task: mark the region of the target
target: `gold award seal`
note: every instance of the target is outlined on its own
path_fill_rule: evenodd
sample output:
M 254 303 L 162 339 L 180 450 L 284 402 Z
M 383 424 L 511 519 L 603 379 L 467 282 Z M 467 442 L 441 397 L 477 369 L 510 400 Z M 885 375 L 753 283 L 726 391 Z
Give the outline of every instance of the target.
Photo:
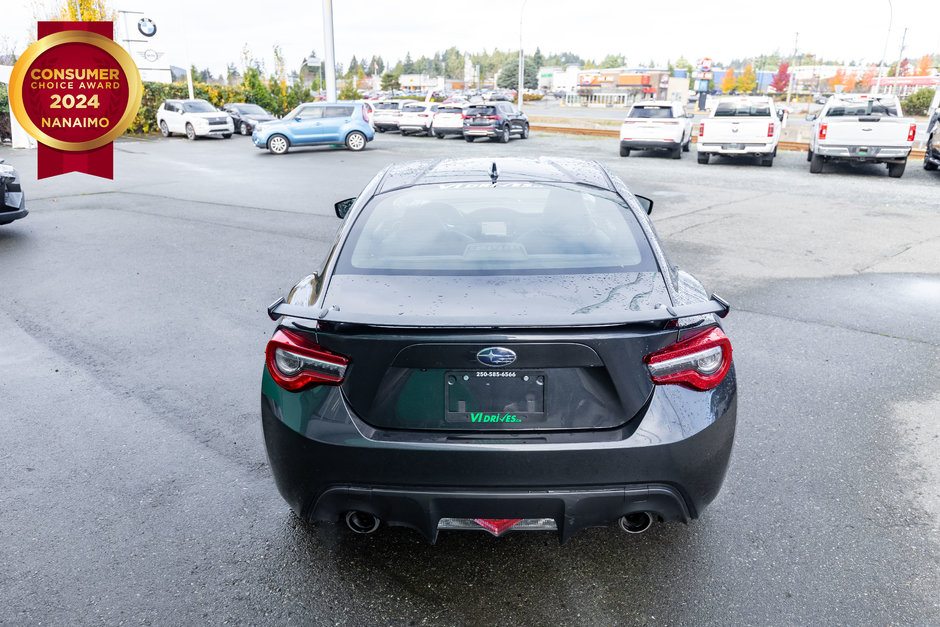
M 46 146 L 65 151 L 89 151 L 107 145 L 122 134 L 132 124 L 140 105 L 143 88 L 137 67 L 130 55 L 119 45 L 105 36 L 88 31 L 68 30 L 47 35 L 29 47 L 17 61 L 12 71 L 9 86 L 10 107 L 17 120 L 30 135 Z

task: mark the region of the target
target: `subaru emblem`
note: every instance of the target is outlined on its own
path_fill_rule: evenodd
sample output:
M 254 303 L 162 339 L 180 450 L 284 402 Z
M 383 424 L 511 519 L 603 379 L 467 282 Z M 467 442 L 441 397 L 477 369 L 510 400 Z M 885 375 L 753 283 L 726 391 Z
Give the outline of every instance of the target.
M 516 359 L 516 353 L 509 349 L 501 347 L 490 347 L 482 350 L 477 353 L 477 360 L 483 365 L 495 367 L 507 366 L 513 363 Z

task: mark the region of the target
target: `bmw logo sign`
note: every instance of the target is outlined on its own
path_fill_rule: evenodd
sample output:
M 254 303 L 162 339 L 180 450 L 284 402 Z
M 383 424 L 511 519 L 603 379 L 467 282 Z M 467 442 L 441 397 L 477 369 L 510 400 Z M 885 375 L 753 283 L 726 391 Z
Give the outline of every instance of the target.
M 139 31 L 143 36 L 147 37 L 151 37 L 155 35 L 157 28 L 154 22 L 149 18 L 143 18 L 139 20 L 137 26 Z
M 495 367 L 507 366 L 513 363 L 517 357 L 515 352 L 509 349 L 501 347 L 490 347 L 482 350 L 477 353 L 477 360 L 483 365 Z

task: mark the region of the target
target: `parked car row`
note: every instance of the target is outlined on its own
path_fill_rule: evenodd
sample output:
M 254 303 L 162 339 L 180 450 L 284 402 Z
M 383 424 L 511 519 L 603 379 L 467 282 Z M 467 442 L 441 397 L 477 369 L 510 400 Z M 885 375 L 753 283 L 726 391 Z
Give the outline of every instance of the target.
M 902 117 L 900 102 L 896 96 L 871 94 L 836 94 L 829 98 L 820 113 L 807 115 L 807 120 L 814 122 L 807 154 L 811 173 L 820 173 L 825 162 L 875 163 L 887 165 L 889 177 L 902 177 L 915 138 L 916 124 L 913 119 Z M 706 119 L 698 124 L 697 161 L 706 165 L 713 155 L 733 157 L 757 157 L 761 165 L 771 167 L 776 154 L 787 111 L 767 96 L 721 97 Z M 683 151 L 689 151 L 692 131 L 691 117 L 679 102 L 645 101 L 633 105 L 622 125 L 620 135 L 620 155 L 625 158 L 633 150 L 667 150 L 677 160 Z M 940 134 L 935 113 L 928 127 L 928 140 L 924 163 L 925 169 L 934 170 L 940 167 Z
M 529 138 L 530 126 L 527 115 L 509 101 L 494 101 L 471 104 L 465 101 L 458 101 L 441 103 L 393 100 L 376 102 L 375 129 L 381 133 L 397 130 L 403 135 L 419 135 L 434 136 L 442 139 L 449 135 L 460 135 L 469 143 L 480 136 L 506 143 L 514 134 L 523 139 Z

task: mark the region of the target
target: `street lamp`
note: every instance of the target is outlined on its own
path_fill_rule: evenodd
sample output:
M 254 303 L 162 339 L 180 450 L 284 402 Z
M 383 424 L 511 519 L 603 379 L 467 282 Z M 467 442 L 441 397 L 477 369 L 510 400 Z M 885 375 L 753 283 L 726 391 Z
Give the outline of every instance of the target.
M 883 76 L 887 47 L 893 20 L 893 8 L 891 0 L 887 0 L 889 5 L 889 23 L 886 35 L 882 58 L 879 67 L 877 93 L 881 93 L 881 80 Z M 875 92 L 875 88 L 874 84 L 869 92 Z
M 520 34 L 519 59 L 518 64 L 518 80 L 517 105 L 521 110 L 523 101 L 524 71 L 524 61 L 522 41 L 522 29 L 524 8 L 527 0 L 523 0 L 520 12 L 520 26 L 519 30 Z

